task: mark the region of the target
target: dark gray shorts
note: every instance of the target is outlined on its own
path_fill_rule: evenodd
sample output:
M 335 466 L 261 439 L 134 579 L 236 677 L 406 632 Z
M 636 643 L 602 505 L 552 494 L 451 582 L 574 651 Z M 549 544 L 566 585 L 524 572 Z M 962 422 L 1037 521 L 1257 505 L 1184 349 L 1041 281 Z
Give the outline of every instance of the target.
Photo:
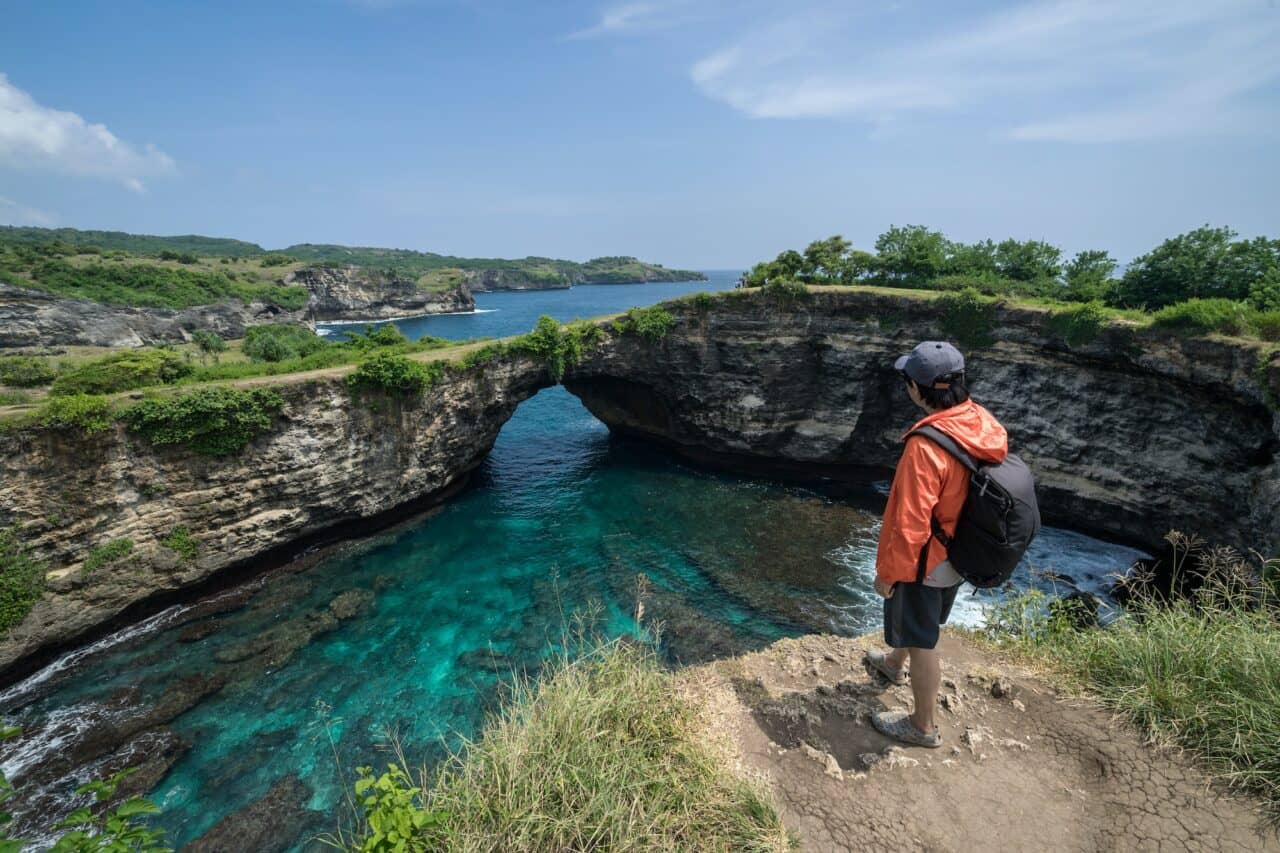
M 941 625 L 946 623 L 959 588 L 960 584 L 945 588 L 931 587 L 918 582 L 900 583 L 895 584 L 893 596 L 884 600 L 884 635 L 886 644 L 893 648 L 909 648 L 932 649 L 936 646 Z

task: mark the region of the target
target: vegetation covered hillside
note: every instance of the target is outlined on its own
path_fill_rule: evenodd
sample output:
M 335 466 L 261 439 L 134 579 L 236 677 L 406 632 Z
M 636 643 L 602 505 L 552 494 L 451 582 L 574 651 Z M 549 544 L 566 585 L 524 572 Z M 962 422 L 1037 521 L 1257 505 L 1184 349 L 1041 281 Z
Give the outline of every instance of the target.
M 511 278 L 555 287 L 582 283 L 626 283 L 648 281 L 686 281 L 706 278 L 701 272 L 670 269 L 627 256 L 601 257 L 583 263 L 542 257 L 527 257 L 522 259 L 468 258 L 402 249 L 344 246 L 328 244 L 299 244 L 284 248 L 283 253 L 302 260 L 347 263 L 373 268 L 390 268 L 413 277 L 435 279 L 439 274 L 460 271 L 465 274 L 504 273 Z
M 670 269 L 628 257 L 602 257 L 584 263 L 537 257 L 520 259 L 466 258 L 400 249 L 301 243 L 276 252 L 246 241 L 192 235 L 164 237 L 106 231 L 0 226 L 0 282 L 111 305 L 180 309 L 218 303 L 229 299 L 272 304 L 295 311 L 307 303 L 306 289 L 287 284 L 289 274 L 307 265 L 355 265 L 378 279 L 413 279 L 423 291 L 448 292 L 469 283 L 478 289 L 562 287 L 585 282 L 620 283 L 652 281 L 679 281 L 705 278 L 700 272 Z

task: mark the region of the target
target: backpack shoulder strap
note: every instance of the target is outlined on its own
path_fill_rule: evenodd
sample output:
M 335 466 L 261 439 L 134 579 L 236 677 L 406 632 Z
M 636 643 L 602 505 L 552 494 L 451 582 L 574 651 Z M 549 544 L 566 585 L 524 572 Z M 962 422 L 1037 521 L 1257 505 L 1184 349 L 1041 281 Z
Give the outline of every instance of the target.
M 944 432 L 931 425 L 925 425 L 910 432 L 907 437 L 919 435 L 928 439 L 939 446 L 950 455 L 959 461 L 972 473 L 976 473 L 979 467 L 977 461 L 951 437 Z

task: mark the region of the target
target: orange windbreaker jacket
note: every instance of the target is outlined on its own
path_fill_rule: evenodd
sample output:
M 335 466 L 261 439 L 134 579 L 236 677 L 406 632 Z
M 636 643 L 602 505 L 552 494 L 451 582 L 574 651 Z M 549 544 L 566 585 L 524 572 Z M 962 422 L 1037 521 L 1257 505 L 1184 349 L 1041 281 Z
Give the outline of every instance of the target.
M 894 477 L 883 519 L 877 554 L 877 575 L 884 583 L 913 582 L 917 579 L 918 563 L 922 548 L 929 542 L 927 565 L 929 573 L 946 558 L 946 549 L 931 533 L 930 517 L 934 515 L 948 536 L 953 535 L 967 494 L 969 472 L 962 464 L 933 442 L 921 436 L 907 437 L 906 444 Z M 993 463 L 1001 462 L 1008 453 L 1007 431 L 985 408 L 970 400 L 962 404 L 932 414 L 917 422 L 911 430 L 930 424 L 952 437 L 976 459 Z

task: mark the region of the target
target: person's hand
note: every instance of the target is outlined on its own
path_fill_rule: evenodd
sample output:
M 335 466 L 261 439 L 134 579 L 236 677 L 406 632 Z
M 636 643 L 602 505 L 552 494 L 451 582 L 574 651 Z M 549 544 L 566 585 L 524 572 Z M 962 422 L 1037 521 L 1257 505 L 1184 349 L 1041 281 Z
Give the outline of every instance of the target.
M 895 584 L 890 583 L 886 583 L 877 577 L 874 582 L 874 588 L 876 593 L 886 600 L 890 598 L 894 595 Z

